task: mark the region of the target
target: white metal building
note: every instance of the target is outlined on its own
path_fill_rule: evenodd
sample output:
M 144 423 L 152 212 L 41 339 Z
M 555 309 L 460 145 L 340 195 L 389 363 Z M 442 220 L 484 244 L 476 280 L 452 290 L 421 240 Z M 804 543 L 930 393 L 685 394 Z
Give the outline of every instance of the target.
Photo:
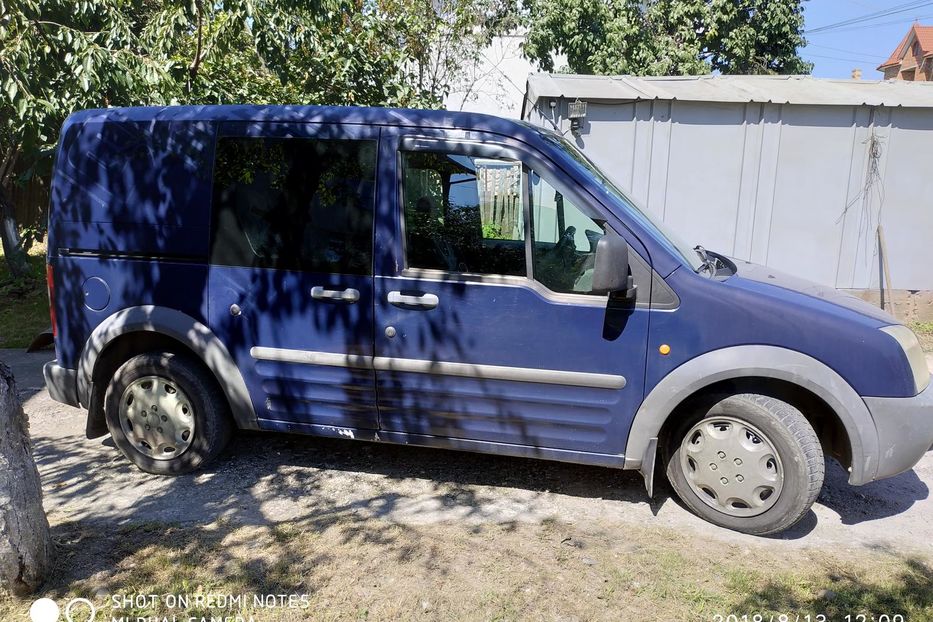
M 837 288 L 878 291 L 884 270 L 878 250 L 878 224 L 882 225 L 892 290 L 933 290 L 933 83 L 835 80 L 779 76 L 721 76 L 648 78 L 536 74 L 528 77 L 522 119 L 560 131 L 570 137 L 626 191 L 676 230 L 684 239 L 732 256 L 754 261 Z M 578 99 L 588 104 L 578 132 L 572 132 L 567 106 Z

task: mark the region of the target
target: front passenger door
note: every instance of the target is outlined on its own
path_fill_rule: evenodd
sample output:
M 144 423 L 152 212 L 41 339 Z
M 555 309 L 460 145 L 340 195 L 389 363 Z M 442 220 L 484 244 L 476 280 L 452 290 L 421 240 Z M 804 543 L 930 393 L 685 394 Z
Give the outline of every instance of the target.
M 443 437 L 444 444 L 471 448 L 480 443 L 501 443 L 600 454 L 622 454 L 628 427 L 642 396 L 648 321 L 647 305 L 638 305 L 622 311 L 622 330 L 607 330 L 607 297 L 590 293 L 595 244 L 609 226 L 581 189 L 570 188 L 549 172 L 547 164 L 515 147 L 488 145 L 498 139 L 462 142 L 384 136 L 384 151 L 394 140 L 398 206 L 390 221 L 397 242 L 377 273 L 375 289 L 375 364 L 382 434 L 390 438 L 430 444 Z

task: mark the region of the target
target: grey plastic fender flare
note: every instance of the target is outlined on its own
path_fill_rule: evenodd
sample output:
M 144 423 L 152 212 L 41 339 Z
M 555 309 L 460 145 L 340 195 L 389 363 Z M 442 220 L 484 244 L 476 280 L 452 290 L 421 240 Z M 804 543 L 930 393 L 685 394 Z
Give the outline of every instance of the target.
M 856 486 L 872 481 L 878 466 L 879 443 L 875 423 L 864 401 L 839 374 L 818 360 L 799 352 L 778 347 L 761 345 L 746 345 L 725 348 L 709 352 L 687 361 L 667 374 L 648 394 L 636 413 L 628 438 L 625 454 L 625 469 L 639 469 L 652 441 L 656 438 L 671 412 L 685 399 L 697 391 L 718 381 L 748 377 L 763 377 L 783 380 L 807 389 L 824 400 L 837 415 L 845 427 L 852 451 L 852 465 L 849 482 Z
M 240 429 L 258 429 L 257 418 L 243 377 L 226 347 L 208 327 L 186 314 L 174 309 L 152 305 L 144 305 L 124 309 L 108 317 L 93 330 L 86 343 L 79 361 L 77 379 L 78 395 L 84 407 L 88 405 L 94 368 L 100 355 L 115 338 L 133 332 L 156 332 L 172 337 L 190 348 L 216 377 L 229 402 L 234 419 Z

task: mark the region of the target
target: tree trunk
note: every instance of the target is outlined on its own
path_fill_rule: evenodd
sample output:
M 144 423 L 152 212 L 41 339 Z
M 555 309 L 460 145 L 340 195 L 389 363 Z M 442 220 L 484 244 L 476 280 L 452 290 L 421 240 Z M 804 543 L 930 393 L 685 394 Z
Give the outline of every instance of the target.
M 4 186 L 0 183 L 0 238 L 5 258 L 11 274 L 15 278 L 20 278 L 28 274 L 28 265 L 25 251 L 23 250 L 15 215 L 14 207 Z
M 16 393 L 12 370 L 0 361 L 0 584 L 14 594 L 21 596 L 31 593 L 43 583 L 49 569 L 53 550 L 48 523 L 42 504 L 42 494 L 38 472 L 34 462 L 26 417 Z

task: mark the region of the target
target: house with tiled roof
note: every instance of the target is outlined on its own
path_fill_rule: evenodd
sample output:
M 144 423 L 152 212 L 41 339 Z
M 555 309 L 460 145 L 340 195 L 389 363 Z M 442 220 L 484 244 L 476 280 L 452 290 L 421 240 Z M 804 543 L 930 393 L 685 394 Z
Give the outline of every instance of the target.
M 913 81 L 933 81 L 933 25 L 923 26 L 915 22 L 910 30 L 885 63 L 879 66 L 877 70 L 884 73 L 885 79 L 893 79 Z

